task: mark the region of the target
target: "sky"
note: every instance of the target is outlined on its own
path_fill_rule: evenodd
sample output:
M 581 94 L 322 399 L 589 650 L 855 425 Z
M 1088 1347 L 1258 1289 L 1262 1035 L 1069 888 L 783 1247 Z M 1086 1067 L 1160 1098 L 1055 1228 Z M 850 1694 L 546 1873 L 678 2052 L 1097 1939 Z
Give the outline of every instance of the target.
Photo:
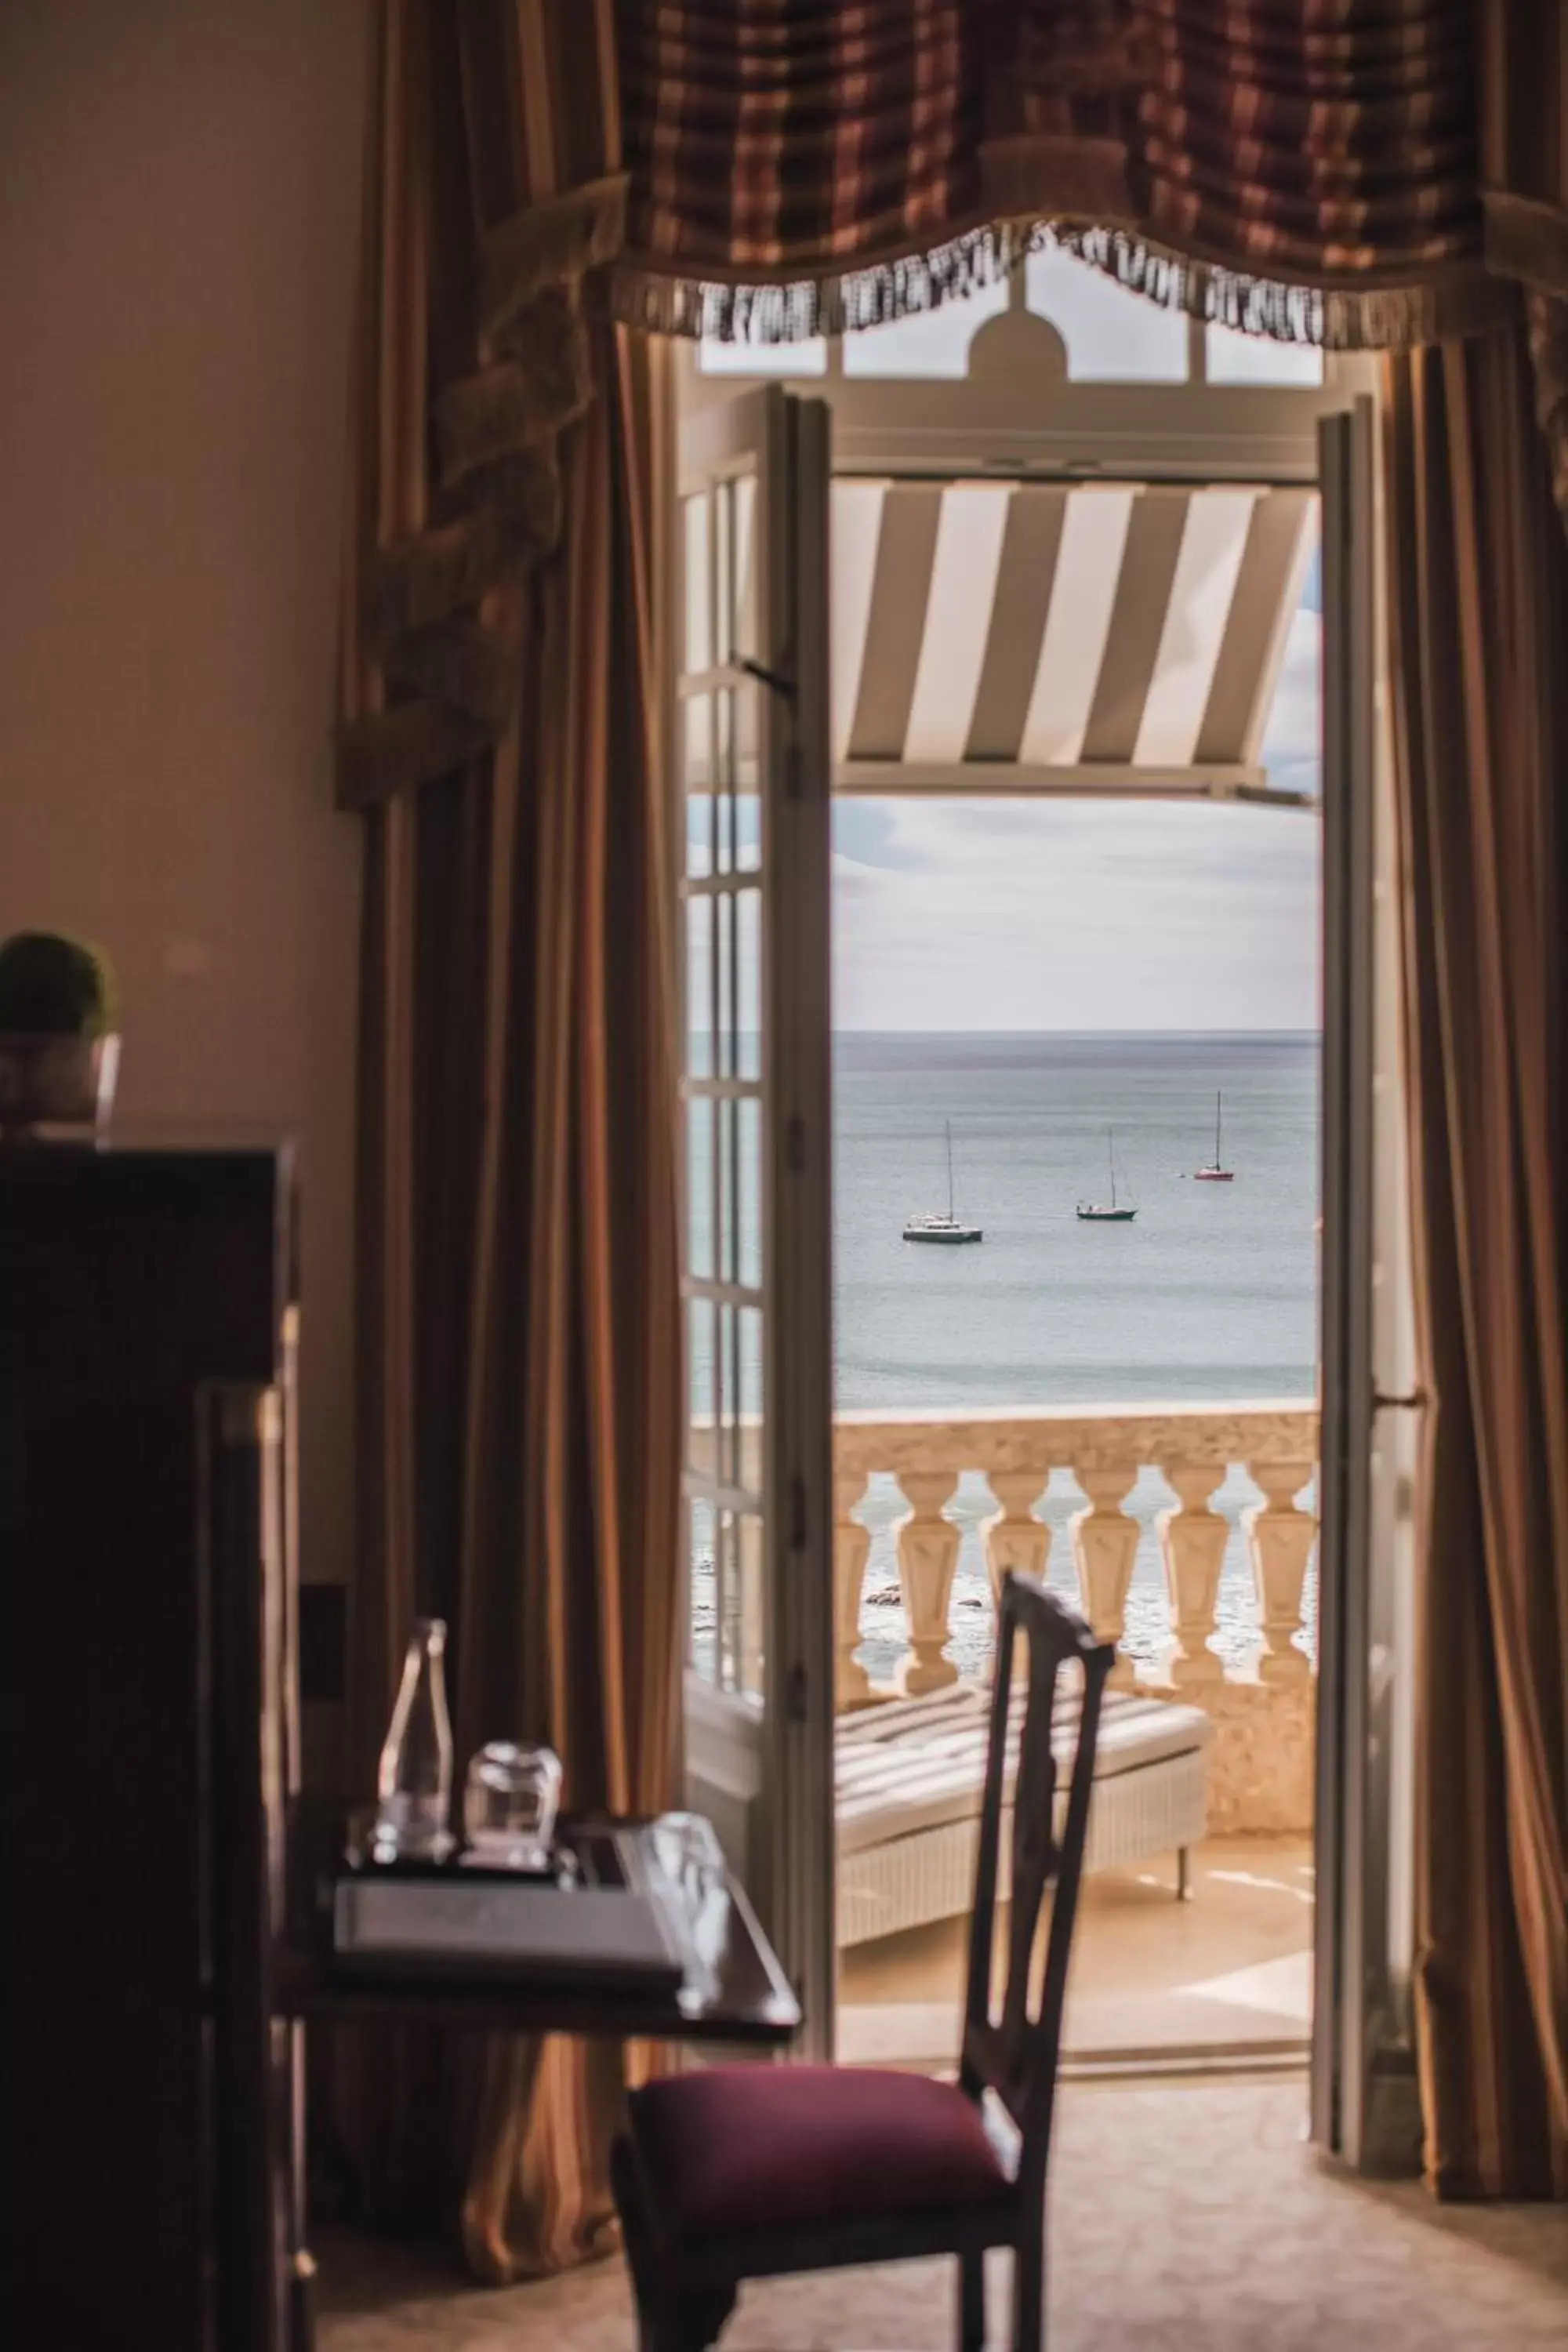
M 834 866 L 834 1021 L 836 1028 L 863 1030 L 1304 1030 L 1319 1024 L 1318 927 L 1320 827 L 1314 812 L 1236 804 L 842 798 L 836 804 Z M 1319 574 L 1314 562 L 1292 628 L 1262 756 L 1273 782 L 1315 792 L 1318 782 Z

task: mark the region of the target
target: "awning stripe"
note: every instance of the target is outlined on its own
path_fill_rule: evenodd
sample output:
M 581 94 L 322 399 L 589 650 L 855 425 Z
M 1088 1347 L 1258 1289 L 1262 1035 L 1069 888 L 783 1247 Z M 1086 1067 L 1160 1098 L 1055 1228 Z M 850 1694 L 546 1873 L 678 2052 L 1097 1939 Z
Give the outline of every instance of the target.
M 1102 775 L 1131 790 L 1142 772 L 1159 790 L 1260 787 L 1258 753 L 1299 593 L 1316 499 L 1310 488 L 843 479 L 834 485 L 832 542 L 833 753 L 856 790 L 879 789 L 879 769 L 896 791 L 900 764 L 921 789 L 1000 789 L 1042 769 Z
M 1258 758 L 1290 625 L 1300 600 L 1302 575 L 1310 547 L 1317 495 L 1310 489 L 1285 489 L 1259 496 L 1254 503 L 1237 585 L 1193 756 L 1194 761 L 1237 760 L 1250 764 Z
M 831 619 L 833 658 L 831 664 L 831 736 L 834 757 L 840 760 L 847 752 L 862 678 L 885 501 L 885 484 L 854 478 L 835 484 L 832 494 L 832 527 L 829 536 Z
M 1184 490 L 1146 487 L 1134 502 L 1102 659 L 1080 755 L 1085 761 L 1131 761 L 1134 757 L 1142 718 L 1154 674 L 1184 536 L 1190 494 Z M 1058 593 L 1072 593 L 1068 579 L 1058 574 Z
M 1068 505 L 1067 490 L 1052 487 L 1024 486 L 1011 496 L 997 574 L 987 646 L 963 751 L 965 761 L 1018 761 L 1040 657 Z
M 860 679 L 848 749 L 850 758 L 896 761 L 903 757 L 932 579 L 942 496 L 940 483 L 891 486 L 886 493 L 879 534 L 870 609 L 860 667 Z
M 902 756 L 915 761 L 962 761 L 994 617 L 1001 552 L 1012 492 L 1009 485 L 965 484 L 948 487 L 943 495 L 921 655 Z
M 1171 584 L 1159 647 L 1138 730 L 1133 755 L 1135 764 L 1190 765 L 1202 723 L 1234 596 L 1256 492 L 1251 489 L 1215 490 L 1188 501 L 1179 558 Z
M 1135 499 L 1133 490 L 1122 488 L 1072 492 L 1068 499 L 1040 655 L 1018 756 L 1026 763 L 1072 765 L 1079 761 L 1100 672 Z

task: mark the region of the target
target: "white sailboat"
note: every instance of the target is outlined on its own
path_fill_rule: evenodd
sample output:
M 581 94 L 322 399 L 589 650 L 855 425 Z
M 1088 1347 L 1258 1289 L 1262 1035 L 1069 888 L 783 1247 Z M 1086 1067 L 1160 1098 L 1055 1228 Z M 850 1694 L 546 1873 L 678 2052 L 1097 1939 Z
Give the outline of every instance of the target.
M 1108 1157 L 1110 1165 L 1110 1198 L 1109 1204 L 1079 1202 L 1076 1211 L 1077 1219 L 1087 1222 L 1131 1222 L 1137 1214 L 1136 1206 L 1118 1202 L 1114 1152 L 1113 1129 L 1108 1129 Z
M 1194 1173 L 1194 1181 L 1215 1182 L 1228 1182 L 1234 1181 L 1235 1171 L 1223 1164 L 1222 1138 L 1223 1094 L 1216 1091 L 1216 1119 L 1214 1160 L 1212 1163 L 1199 1168 Z
M 978 1244 L 984 1239 L 983 1228 L 961 1222 L 955 1214 L 954 1202 L 951 1122 L 945 1122 L 948 1192 L 948 1205 L 945 1213 L 929 1213 L 910 1217 L 903 1226 L 903 1239 L 908 1242 L 943 1244 Z

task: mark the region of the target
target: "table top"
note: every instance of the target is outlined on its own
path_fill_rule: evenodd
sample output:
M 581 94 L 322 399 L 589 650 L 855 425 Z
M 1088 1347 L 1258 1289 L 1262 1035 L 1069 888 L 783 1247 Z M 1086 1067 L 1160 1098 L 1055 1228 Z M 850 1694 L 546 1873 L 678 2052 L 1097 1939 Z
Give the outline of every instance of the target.
M 704 1966 L 692 1971 L 679 1992 L 610 1987 L 574 1979 L 569 1971 L 547 1980 L 532 1969 L 510 1981 L 491 1969 L 467 1978 L 446 1967 L 439 1973 L 372 1977 L 347 1969 L 336 1958 L 320 1910 L 312 1922 L 298 1918 L 272 1969 L 274 2010 L 279 2016 L 324 2022 L 374 2017 L 405 2019 L 475 2031 L 554 2032 L 612 2039 L 640 2037 L 780 2046 L 789 2042 L 802 2021 L 798 2001 L 741 1885 L 726 1874 L 703 1897 L 700 1939 Z M 651 1825 L 597 1822 L 579 1825 L 593 1830 Z

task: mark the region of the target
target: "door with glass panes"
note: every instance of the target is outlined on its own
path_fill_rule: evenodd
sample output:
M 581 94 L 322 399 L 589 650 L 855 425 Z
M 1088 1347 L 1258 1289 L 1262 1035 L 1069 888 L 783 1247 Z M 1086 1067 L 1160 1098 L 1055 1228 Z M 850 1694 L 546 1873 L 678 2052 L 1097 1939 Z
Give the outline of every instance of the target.
M 685 1488 L 689 1538 L 688 1778 L 694 1801 L 713 1817 L 804 2003 L 807 2047 L 830 2049 L 832 1983 L 831 1366 L 829 906 L 830 817 L 827 699 L 828 406 L 769 386 L 687 420 L 679 454 L 677 752 L 684 803 L 685 1059 L 682 1081 L 687 1235 L 684 1287 L 689 1404 Z
M 1314 2137 L 1353 2167 L 1375 2173 L 1414 2165 L 1419 2133 L 1410 2011 L 1413 1965 L 1415 1493 L 1425 1400 L 1416 1384 L 1400 1022 L 1399 897 L 1391 777 L 1377 710 L 1377 483 L 1373 403 L 1365 398 L 1319 425 L 1323 534 L 1323 828 L 1322 1381 L 1312 2119 Z

